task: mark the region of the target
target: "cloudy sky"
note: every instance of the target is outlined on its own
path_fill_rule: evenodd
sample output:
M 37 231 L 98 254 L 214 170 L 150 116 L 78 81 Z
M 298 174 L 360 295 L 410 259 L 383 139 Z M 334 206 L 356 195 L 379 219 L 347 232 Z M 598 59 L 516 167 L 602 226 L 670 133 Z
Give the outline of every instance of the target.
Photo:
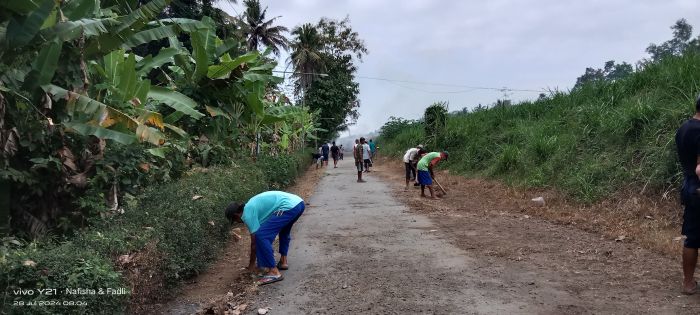
M 315 22 L 322 17 L 341 19 L 349 15 L 353 27 L 365 41 L 369 53 L 358 66 L 358 80 L 360 84 L 360 118 L 349 130 L 350 134 L 357 135 L 376 130 L 391 116 L 413 119 L 420 117 L 426 107 L 436 101 L 448 101 L 451 110 L 474 107 L 478 104 L 490 104 L 504 95 L 499 90 L 474 90 L 467 87 L 484 87 L 540 90 L 545 89 L 569 90 L 587 66 L 601 67 L 606 60 L 633 63 L 646 56 L 644 50 L 651 43 L 660 43 L 672 37 L 670 27 L 678 18 L 685 18 L 696 27 L 694 37 L 700 29 L 700 0 L 529 0 L 433 0 L 260 0 L 268 8 L 268 17 L 281 16 L 277 22 L 291 28 L 306 22 Z M 233 16 L 244 11 L 241 4 L 233 5 L 223 1 L 219 6 Z M 537 92 L 511 92 L 510 98 L 516 100 L 537 98 Z M 422 83 L 390 82 L 368 78 L 379 78 Z

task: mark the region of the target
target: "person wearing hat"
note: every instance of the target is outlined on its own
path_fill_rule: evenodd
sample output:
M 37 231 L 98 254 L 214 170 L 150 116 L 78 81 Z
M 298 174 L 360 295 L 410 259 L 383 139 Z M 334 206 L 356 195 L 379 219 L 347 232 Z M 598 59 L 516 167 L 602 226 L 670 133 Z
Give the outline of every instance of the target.
M 682 255 L 683 276 L 682 293 L 688 295 L 696 294 L 698 290 L 698 284 L 694 277 L 696 267 L 698 259 L 698 248 L 700 248 L 700 138 L 700 95 L 696 100 L 694 116 L 683 123 L 677 131 L 675 136 L 675 140 L 677 147 L 677 152 L 684 176 L 683 184 L 681 190 L 681 201 L 684 208 L 682 230 L 682 234 L 686 236 L 684 243 Z
M 405 176 L 406 174 L 405 180 L 406 190 L 409 186 L 409 181 L 416 180 L 417 185 L 417 172 L 416 165 L 425 151 L 422 145 L 419 145 L 415 147 L 409 149 L 404 153 L 403 159 L 405 166 Z
M 250 259 L 248 269 L 255 271 L 257 259 L 257 267 L 264 273 L 257 282 L 260 286 L 284 280 L 280 270 L 288 270 L 287 256 L 291 239 L 291 229 L 294 224 L 304 212 L 305 204 L 302 198 L 290 193 L 279 191 L 267 191 L 254 196 L 245 203 L 232 202 L 225 210 L 225 215 L 229 222 L 244 222 L 251 234 Z M 272 244 L 278 234 L 279 236 L 279 252 L 281 256 L 279 263 L 275 264 L 275 259 Z
M 424 190 L 428 187 L 430 194 L 430 198 L 434 200 L 435 196 L 434 191 L 432 186 L 434 175 L 433 168 L 442 160 L 447 160 L 448 156 L 447 150 L 442 152 L 431 152 L 426 154 L 421 158 L 417 164 L 418 174 L 418 181 L 421 187 L 421 197 L 426 197 Z

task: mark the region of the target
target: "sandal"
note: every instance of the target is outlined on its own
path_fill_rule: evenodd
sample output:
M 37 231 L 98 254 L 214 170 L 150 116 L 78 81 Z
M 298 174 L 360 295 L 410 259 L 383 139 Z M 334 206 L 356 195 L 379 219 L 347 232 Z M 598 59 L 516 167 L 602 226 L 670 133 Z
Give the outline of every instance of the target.
M 284 267 L 281 263 L 282 262 L 278 262 L 276 266 L 279 270 L 288 270 L 288 266 Z
M 265 275 L 256 282 L 257 285 L 264 285 L 273 283 L 281 281 L 284 279 L 283 275 L 276 276 L 274 275 Z

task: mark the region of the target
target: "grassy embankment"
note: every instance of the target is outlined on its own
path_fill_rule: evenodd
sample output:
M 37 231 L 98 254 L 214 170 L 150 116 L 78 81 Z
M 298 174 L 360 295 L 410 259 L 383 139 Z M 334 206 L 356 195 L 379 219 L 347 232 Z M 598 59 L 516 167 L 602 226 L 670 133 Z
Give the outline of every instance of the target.
M 0 285 L 4 290 L 1 313 L 20 314 L 115 314 L 125 312 L 129 303 L 134 306 L 167 296 L 184 279 L 190 278 L 206 268 L 219 254 L 228 238 L 229 223 L 224 219 L 223 212 L 225 205 L 234 200 L 244 200 L 266 189 L 278 189 L 290 185 L 307 165 L 307 153 L 302 152 L 277 158 L 262 158 L 256 162 L 239 160 L 234 165 L 195 170 L 177 181 L 152 188 L 136 199 L 127 203 L 123 214 L 100 220 L 90 228 L 64 241 L 44 240 L 28 244 L 5 244 L 0 247 Z M 64 288 L 94 289 L 96 294 L 66 295 Z M 100 294 L 98 289 L 127 288 L 132 294 Z M 43 301 L 59 301 L 59 306 L 26 306 Z M 57 289 L 58 295 L 42 295 L 37 289 Z M 33 295 L 18 293 L 19 289 L 34 290 Z M 61 305 L 64 301 L 70 301 L 79 306 Z
M 695 98 L 700 90 L 700 55 L 689 53 L 682 57 L 673 57 L 651 65 L 623 80 L 590 84 L 569 93 L 556 93 L 543 100 L 449 116 L 442 146 L 449 149 L 452 158 L 443 166 L 461 175 L 499 179 L 516 186 L 554 189 L 579 202 L 593 203 L 622 190 L 630 191 L 644 195 L 660 195 L 678 187 L 681 177 L 675 153 L 674 134 L 679 125 L 693 113 Z M 418 122 L 405 125 L 398 130 L 379 139 L 383 151 L 393 155 L 402 155 L 407 148 L 424 142 L 425 136 L 422 123 Z

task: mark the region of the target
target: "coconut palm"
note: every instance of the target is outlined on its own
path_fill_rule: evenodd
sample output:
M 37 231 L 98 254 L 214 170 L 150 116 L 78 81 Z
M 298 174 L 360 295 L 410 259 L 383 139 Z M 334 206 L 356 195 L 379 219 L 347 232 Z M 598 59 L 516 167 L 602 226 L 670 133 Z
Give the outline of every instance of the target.
M 258 50 L 260 43 L 266 47 L 270 48 L 275 55 L 279 55 L 281 49 L 287 50 L 289 47 L 289 40 L 282 34 L 289 31 L 287 27 L 281 26 L 272 26 L 273 22 L 280 16 L 265 21 L 265 17 L 267 9 L 261 9 L 259 0 L 243 0 L 246 10 L 241 19 L 241 26 L 247 41 L 247 46 L 250 51 Z
M 292 35 L 296 37 L 292 40 L 290 62 L 294 69 L 294 75 L 297 79 L 296 86 L 296 93 L 305 92 L 311 84 L 315 77 L 314 73 L 322 72 L 324 68 L 321 50 L 323 46 L 320 35 L 315 27 L 309 23 L 293 28 Z

